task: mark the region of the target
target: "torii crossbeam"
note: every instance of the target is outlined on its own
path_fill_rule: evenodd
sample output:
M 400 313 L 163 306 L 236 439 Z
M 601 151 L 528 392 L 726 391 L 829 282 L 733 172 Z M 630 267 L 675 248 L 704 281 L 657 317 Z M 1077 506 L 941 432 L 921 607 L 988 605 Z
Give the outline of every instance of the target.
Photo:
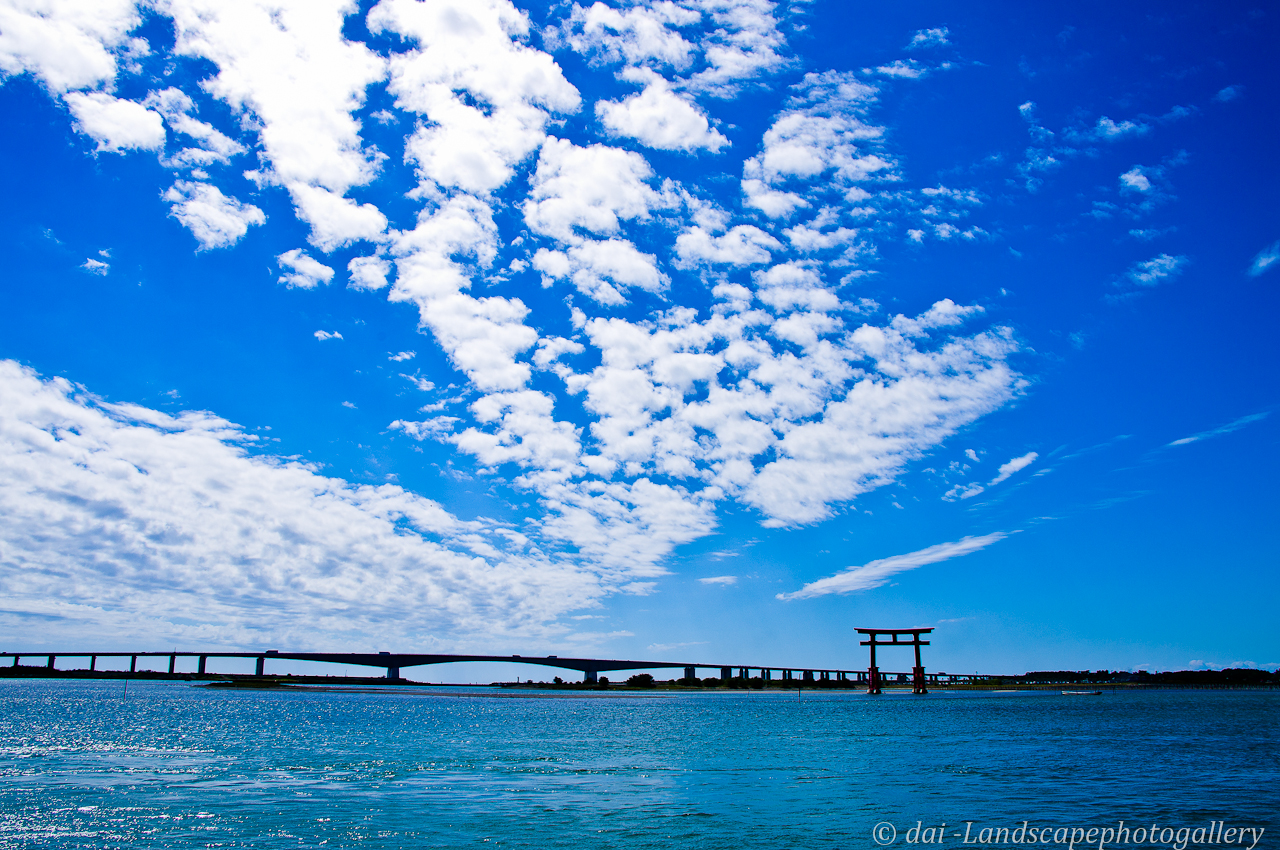
M 929 645 L 929 641 L 921 640 L 920 635 L 932 632 L 931 628 L 885 629 L 856 628 L 857 632 L 868 636 L 870 640 L 862 641 L 860 645 L 870 646 L 870 664 L 868 672 L 868 694 L 881 694 L 881 683 L 879 671 L 876 662 L 876 646 L 913 646 L 915 650 L 915 665 L 913 669 L 913 694 L 927 694 L 924 668 L 922 664 L 920 646 Z M 892 641 L 876 641 L 877 636 L 892 635 Z M 912 635 L 913 640 L 899 640 L 899 635 Z

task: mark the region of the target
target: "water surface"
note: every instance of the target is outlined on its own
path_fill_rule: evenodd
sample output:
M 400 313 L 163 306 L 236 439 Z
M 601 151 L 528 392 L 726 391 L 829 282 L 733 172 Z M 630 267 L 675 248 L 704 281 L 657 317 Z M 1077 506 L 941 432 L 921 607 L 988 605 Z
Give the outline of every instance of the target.
M 0 847 L 475 847 L 483 844 L 538 848 L 872 848 L 876 824 L 893 823 L 903 847 L 909 826 L 946 824 L 947 835 L 972 820 L 971 839 L 983 826 L 1107 827 L 1117 823 L 1193 828 L 1211 823 L 1268 828 L 1258 847 L 1280 847 L 1275 811 L 1280 795 L 1280 694 L 1254 691 L 1145 691 L 1079 698 L 1050 693 L 887 694 L 764 692 L 607 695 L 426 688 L 369 692 L 217 690 L 181 683 L 132 682 L 124 699 L 120 681 L 0 681 Z

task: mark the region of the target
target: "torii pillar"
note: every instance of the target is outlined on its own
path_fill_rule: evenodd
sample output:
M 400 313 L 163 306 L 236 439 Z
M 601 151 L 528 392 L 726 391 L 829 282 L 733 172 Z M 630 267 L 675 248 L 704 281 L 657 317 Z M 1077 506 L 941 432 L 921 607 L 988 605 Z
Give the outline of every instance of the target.
M 926 640 L 921 640 L 920 636 L 931 632 L 933 628 L 903 629 L 879 629 L 857 628 L 857 632 L 868 636 L 868 640 L 860 642 L 870 648 L 870 665 L 868 671 L 868 694 L 882 694 L 880 676 L 876 661 L 876 646 L 913 646 L 915 650 L 915 665 L 913 669 L 913 694 L 927 694 L 925 674 L 922 664 L 920 647 L 930 643 Z M 876 641 L 877 636 L 888 635 L 892 637 L 892 641 Z M 899 640 L 899 635 L 912 635 L 912 641 Z

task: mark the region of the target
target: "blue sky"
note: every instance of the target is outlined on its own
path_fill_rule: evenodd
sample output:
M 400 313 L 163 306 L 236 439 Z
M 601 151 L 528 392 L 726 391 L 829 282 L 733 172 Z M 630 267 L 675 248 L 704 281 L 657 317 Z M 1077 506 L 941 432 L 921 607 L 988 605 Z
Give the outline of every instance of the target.
M 930 670 L 1153 669 L 1280 664 L 1272 611 L 1277 595 L 1277 350 L 1272 327 L 1280 298 L 1275 10 L 1261 4 L 1100 4 L 1084 6 L 715 2 L 517 7 L 504 2 L 9 2 L 0 5 L 0 193 L 5 270 L 0 282 L 0 622 L 7 648 L 300 648 L 542 653 L 802 666 L 861 667 L 854 627 L 935 626 Z

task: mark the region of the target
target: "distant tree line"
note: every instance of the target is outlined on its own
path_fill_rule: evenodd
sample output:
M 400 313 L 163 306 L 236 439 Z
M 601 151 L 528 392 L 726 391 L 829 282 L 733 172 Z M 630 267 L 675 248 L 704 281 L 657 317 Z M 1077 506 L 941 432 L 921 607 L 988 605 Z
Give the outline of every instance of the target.
M 1016 677 L 1007 677 L 1006 681 L 1019 681 L 1030 683 L 1090 684 L 1121 683 L 1174 685 L 1280 685 L 1280 672 L 1246 668 L 1229 668 L 1219 670 L 1173 671 L 1152 673 L 1145 671 L 1134 672 L 1101 670 L 1095 671 L 1035 671 Z

